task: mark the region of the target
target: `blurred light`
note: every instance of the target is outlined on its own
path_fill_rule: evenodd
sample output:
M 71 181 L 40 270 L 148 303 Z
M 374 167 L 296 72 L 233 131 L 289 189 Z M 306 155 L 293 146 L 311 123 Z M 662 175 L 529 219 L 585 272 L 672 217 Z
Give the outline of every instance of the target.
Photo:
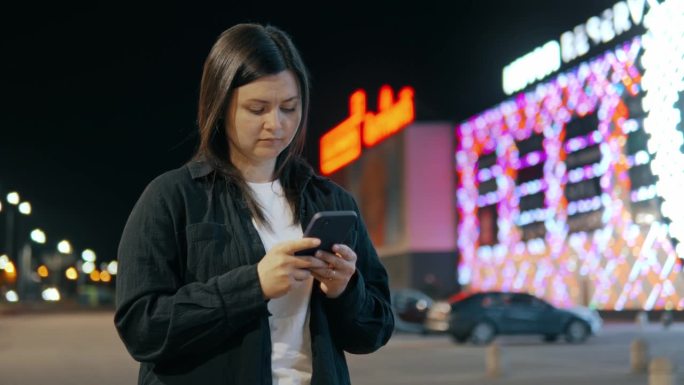
M 76 280 L 78 277 L 78 273 L 77 269 L 73 267 L 69 267 L 65 272 L 65 275 L 67 279 L 72 280 Z
M 100 272 L 100 277 L 99 277 L 102 282 L 110 282 L 111 280 L 111 275 L 105 270 Z M 426 306 L 422 308 L 419 307 L 420 303 L 420 300 L 417 306 L 419 310 L 421 310 L 425 309 Z M 425 302 L 424 300 L 421 301 Z
M 30 215 L 31 213 L 31 204 L 28 202 L 23 202 L 18 205 L 19 212 L 25 215 Z
M 107 271 L 112 275 L 116 275 L 118 271 L 118 263 L 115 259 L 114 261 L 112 261 L 108 264 Z
M 88 274 L 89 274 L 95 270 L 95 264 L 92 262 L 86 262 L 82 265 L 81 269 L 83 273 Z
M 524 88 L 528 85 L 540 80 L 559 69 L 561 64 L 560 55 L 561 48 L 557 41 L 550 41 L 540 47 L 538 47 L 533 51 L 517 59 L 505 67 L 502 72 L 503 91 L 508 95 Z
M 651 160 L 650 159 L 649 153 L 643 150 L 639 150 L 634 156 L 636 165 L 642 165 L 647 163 Z
M 61 298 L 60 294 L 58 290 L 59 289 L 52 287 L 54 288 L 48 288 L 44 290 L 43 289 L 42 296 L 43 300 L 48 301 L 59 301 Z
M 363 122 L 362 139 L 364 146 L 369 147 L 376 145 L 385 139 L 395 134 L 415 120 L 414 89 L 411 87 L 404 87 L 400 89 L 395 100 L 392 88 L 388 85 L 383 85 L 380 89 L 377 101 L 378 113 L 366 112 L 365 117 Z
M 684 258 L 684 243 L 682 243 L 680 242 L 676 247 L 676 252 L 679 258 Z
M 46 236 L 44 232 L 39 229 L 35 229 L 31 232 L 30 236 L 33 241 L 40 244 L 44 244 L 46 241 Z
M 639 128 L 639 126 L 636 120 L 632 119 L 627 119 L 623 124 L 623 133 L 628 134 L 635 131 Z
M 16 192 L 10 192 L 7 196 L 7 202 L 13 205 L 15 205 L 19 204 L 19 202 L 20 198 L 18 193 Z
M 12 290 L 9 290 L 5 295 L 6 300 L 9 302 L 18 302 L 19 298 L 16 292 Z
M 471 284 L 471 290 L 510 289 L 521 283 L 527 292 L 533 290 L 555 303 L 569 306 L 578 300 L 578 290 L 594 290 L 590 303 L 605 309 L 663 307 L 670 294 L 676 296 L 672 306 L 684 308 L 682 294 L 669 287 L 680 287 L 683 262 L 675 259 L 666 232 L 668 228 L 658 224 L 663 213 L 670 216 L 669 234 L 681 237 L 676 245 L 677 254 L 684 258 L 684 205 L 678 195 L 684 185 L 682 119 L 681 111 L 684 58 L 684 2 L 678 0 L 679 12 L 669 12 L 669 22 L 652 22 L 670 41 L 665 44 L 657 39 L 657 31 L 649 31 L 599 58 L 590 60 L 552 81 L 537 85 L 535 90 L 517 95 L 505 104 L 472 117 L 458 128 L 457 172 L 461 177 L 457 187 L 458 228 L 462 236 L 456 241 L 461 254 L 459 282 Z M 499 198 L 478 192 L 477 181 L 487 174 L 478 169 L 478 162 L 494 148 L 524 141 L 535 133 L 543 136 L 541 154 L 551 157 L 538 182 L 545 184 L 543 209 L 530 209 L 526 195 L 537 193 L 522 175 L 522 165 L 533 158 L 497 150 L 497 161 L 513 189 L 497 185 Z M 490 230 L 498 231 L 497 241 L 508 250 L 506 257 L 498 258 L 492 247 L 477 244 L 480 231 L 485 231 L 476 207 L 500 202 Z M 599 128 L 583 136 L 567 139 L 569 121 L 594 114 Z M 549 210 L 549 218 L 538 226 L 541 238 L 518 251 L 519 238 L 529 236 L 520 226 L 538 221 L 544 209 Z M 590 182 L 576 188 L 588 193 L 571 202 L 567 198 L 567 185 L 600 176 L 595 190 L 586 188 Z M 599 163 L 586 165 L 589 158 L 585 152 L 569 158 L 567 152 L 577 151 L 598 143 L 601 155 Z M 640 164 L 650 168 L 656 178 L 653 185 L 645 186 L 633 179 Z M 521 282 L 524 270 L 518 260 L 539 262 L 536 272 Z M 602 228 L 584 230 L 584 217 L 568 218 L 571 214 L 594 213 L 585 220 L 603 224 Z M 611 37 L 601 33 L 594 18 L 592 36 L 598 40 Z M 636 66 L 645 50 L 652 61 L 643 60 L 646 76 Z M 635 148 L 627 135 L 638 130 L 639 148 Z M 573 273 L 571 279 L 554 279 L 565 274 L 565 268 Z M 617 261 L 635 269 L 616 269 Z M 637 118 L 627 119 L 630 115 L 641 116 L 648 113 L 646 121 Z M 587 280 L 578 283 L 576 275 L 588 275 Z M 658 280 L 663 285 L 660 293 L 653 289 Z M 647 238 L 643 224 L 653 229 Z M 627 97 L 633 97 L 637 104 L 627 103 Z M 651 153 L 639 149 L 646 144 Z M 620 108 L 610 107 L 620 100 Z
M 0 213 L 2 210 L 2 206 L 3 208 L 2 203 L 2 202 L 0 202 Z
M 635 217 L 635 222 L 639 224 L 643 224 L 646 225 L 650 224 L 655 220 L 655 216 L 653 214 L 649 213 L 637 213 Z
M 89 262 L 95 262 L 96 258 L 96 255 L 94 251 L 90 249 L 86 249 L 82 252 L 81 256 L 84 261 Z
M 100 280 L 100 272 L 96 270 L 93 270 L 90 274 L 90 279 L 95 282 L 101 281 Z
M 460 272 L 459 277 L 458 275 L 458 280 L 461 285 L 465 285 L 470 284 L 472 276 L 472 269 L 467 265 L 462 265 L 464 266 L 459 266 Z
M 684 173 L 680 166 L 684 160 L 681 148 L 684 138 L 678 127 L 681 122 L 681 112 L 677 106 L 684 74 L 684 63 L 681 59 L 684 54 L 684 47 L 681 43 L 684 32 L 684 14 L 680 2 L 668 1 L 653 7 L 645 17 L 645 24 L 650 32 L 644 36 L 644 52 L 641 60 L 645 71 L 642 78 L 642 86 L 646 92 L 642 100 L 642 109 L 648 113 L 643 123 L 645 132 L 650 135 L 647 143 L 648 151 L 655 155 L 650 165 L 653 175 L 657 177 L 656 185 L 658 194 L 664 201 L 661 207 L 662 214 L 668 217 L 674 226 L 671 227 L 671 236 L 678 239 L 684 239 L 684 216 L 681 211 L 684 206 L 680 202 L 681 187 L 684 183 Z M 654 293 L 647 302 L 651 307 L 655 302 Z
M 5 267 L 5 274 L 7 281 L 12 282 L 16 281 L 17 275 L 16 269 L 14 265 L 10 260 Z
M 72 247 L 68 240 L 63 240 L 59 242 L 57 246 L 58 251 L 64 254 L 70 254 L 72 251 Z
M 669 280 L 666 280 L 675 264 L 675 261 L 676 257 L 674 253 L 669 255 L 662 268 L 660 276 L 660 280 L 664 281 L 669 283 Z
M 48 269 L 45 265 L 42 265 L 38 267 L 37 272 L 40 277 L 44 278 L 48 277 L 49 274 Z
M 352 162 L 360 157 L 362 149 L 361 138 L 361 125 L 364 119 L 366 112 L 366 94 L 364 90 L 357 90 L 351 95 L 349 103 L 349 116 L 343 121 L 327 132 L 321 137 L 319 142 L 320 154 L 320 167 L 322 174 L 328 175 Z
M 0 256 L 0 270 L 4 270 L 9 262 L 9 260 L 8 256 L 3 254 L 3 255 Z

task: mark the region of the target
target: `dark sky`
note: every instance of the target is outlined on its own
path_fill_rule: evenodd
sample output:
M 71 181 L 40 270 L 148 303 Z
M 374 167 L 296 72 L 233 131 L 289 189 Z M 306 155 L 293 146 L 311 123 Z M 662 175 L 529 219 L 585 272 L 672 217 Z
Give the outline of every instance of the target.
M 26 229 L 37 226 L 44 228 L 51 246 L 64 237 L 72 241 L 76 249 L 93 248 L 102 260 L 113 259 L 124 222 L 144 186 L 158 174 L 183 164 L 192 156 L 196 143 L 196 104 L 203 61 L 217 36 L 232 24 L 249 21 L 275 24 L 290 33 L 312 74 L 311 144 L 306 154 L 312 163 L 317 163 L 317 138 L 347 116 L 347 97 L 357 88 L 367 89 L 370 110 L 375 110 L 375 97 L 381 84 L 389 84 L 395 89 L 411 84 L 416 90 L 417 119 L 458 122 L 503 100 L 500 70 L 509 62 L 611 6 L 617 1 L 559 1 L 543 0 L 497 1 L 472 0 L 448 2 L 386 2 L 370 6 L 374 2 L 321 5 L 305 10 L 292 2 L 243 2 L 221 5 L 165 5 L 156 9 L 128 8 L 102 5 L 70 10 L 25 9 L 0 15 L 0 107 L 0 194 L 17 189 L 33 206 L 34 214 L 23 222 Z

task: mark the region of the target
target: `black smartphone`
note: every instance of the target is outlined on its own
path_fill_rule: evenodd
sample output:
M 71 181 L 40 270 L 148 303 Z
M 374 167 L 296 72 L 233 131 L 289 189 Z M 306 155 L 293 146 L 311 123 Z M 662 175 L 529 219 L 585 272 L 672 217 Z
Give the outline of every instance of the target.
M 295 253 L 295 255 L 306 255 L 313 256 L 317 250 L 331 251 L 333 245 L 343 243 L 354 226 L 357 219 L 357 214 L 353 211 L 322 211 L 316 213 L 308 224 L 303 236 L 317 238 L 321 240 L 321 244 L 316 248 L 301 250 Z

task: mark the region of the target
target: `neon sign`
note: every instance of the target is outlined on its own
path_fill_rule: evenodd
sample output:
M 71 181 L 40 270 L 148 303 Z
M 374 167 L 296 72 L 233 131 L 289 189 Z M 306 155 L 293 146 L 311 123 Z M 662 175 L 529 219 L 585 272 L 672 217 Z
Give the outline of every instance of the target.
M 351 96 L 349 102 L 349 116 L 343 121 L 322 136 L 320 140 L 320 168 L 323 175 L 328 175 L 347 165 L 360 157 L 362 149 L 362 142 L 365 147 L 373 147 L 385 139 L 395 134 L 415 120 L 414 91 L 412 87 L 404 87 L 399 92 L 396 102 L 391 86 L 385 85 L 380 88 L 378 99 L 378 113 L 371 112 L 366 110 L 366 94 L 364 90 L 357 90 Z
M 564 32 L 560 37 L 559 41 L 551 41 L 514 61 L 505 67 L 502 74 L 503 89 L 507 96 L 516 92 L 552 73 L 556 72 L 560 67 L 560 61 L 567 63 L 588 53 L 592 46 L 610 42 L 618 36 L 630 30 L 633 26 L 642 24 L 644 17 L 644 11 L 647 5 L 651 8 L 658 6 L 658 0 L 625 0 L 617 3 L 611 8 L 604 10 L 600 17 L 596 16 L 589 18 L 585 23 L 578 25 L 571 31 Z
M 363 134 L 363 144 L 368 147 L 373 146 L 390 136 L 396 133 L 401 129 L 411 123 L 415 117 L 413 98 L 414 93 L 413 89 L 406 87 L 400 91 L 398 101 L 394 103 L 393 91 L 389 86 L 385 85 L 380 89 L 378 101 L 378 113 L 367 112 L 365 118 Z
M 320 164 L 321 172 L 326 175 L 331 173 L 348 164 L 360 157 L 361 151 L 361 125 L 365 117 L 366 107 L 366 95 L 364 90 L 357 90 L 351 95 L 349 103 L 349 117 L 321 137 L 320 142 Z

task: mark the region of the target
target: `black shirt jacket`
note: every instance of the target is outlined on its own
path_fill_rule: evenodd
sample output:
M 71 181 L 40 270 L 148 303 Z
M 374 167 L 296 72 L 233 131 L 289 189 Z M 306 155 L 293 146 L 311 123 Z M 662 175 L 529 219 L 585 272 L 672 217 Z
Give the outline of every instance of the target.
M 227 182 L 205 161 L 192 161 L 184 166 L 159 176 L 147 186 L 132 211 L 124 229 L 118 252 L 119 271 L 117 276 L 115 326 L 131 357 L 140 362 L 139 384 L 239 384 L 244 385 L 271 384 L 271 345 L 267 303 L 263 296 L 257 273 L 257 264 L 266 252 L 252 221 L 250 213 L 234 186 Z M 310 300 L 310 325 L 313 371 L 311 384 L 349 384 L 350 380 L 344 352 L 362 354 L 376 351 L 389 340 L 394 326 L 386 271 L 380 261 L 363 222 L 360 218 L 346 243 L 357 253 L 356 271 L 342 295 L 334 299 L 326 298 L 315 281 Z M 301 195 L 301 223 L 306 224 L 317 211 L 331 210 L 359 210 L 352 196 L 330 180 L 316 175 L 308 165 L 298 162 L 295 185 Z

